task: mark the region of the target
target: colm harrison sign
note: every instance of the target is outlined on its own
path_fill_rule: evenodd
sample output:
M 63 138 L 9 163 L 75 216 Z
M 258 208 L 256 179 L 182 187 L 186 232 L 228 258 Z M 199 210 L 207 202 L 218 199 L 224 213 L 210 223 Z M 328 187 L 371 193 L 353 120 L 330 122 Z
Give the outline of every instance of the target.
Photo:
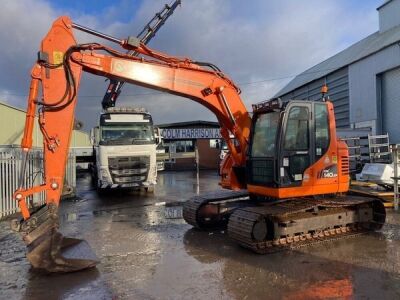
M 164 129 L 160 129 L 162 137 L 165 139 L 221 139 L 220 129 L 218 128 L 166 128 Z

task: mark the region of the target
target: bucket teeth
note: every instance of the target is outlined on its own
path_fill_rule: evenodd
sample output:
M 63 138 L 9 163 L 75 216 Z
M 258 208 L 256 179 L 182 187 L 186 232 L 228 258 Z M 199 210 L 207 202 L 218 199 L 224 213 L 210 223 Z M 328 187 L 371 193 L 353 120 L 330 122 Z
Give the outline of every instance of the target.
M 99 261 L 89 244 L 84 240 L 73 238 L 63 236 L 58 230 L 58 217 L 54 209 L 50 207 L 45 206 L 34 214 L 26 221 L 21 226 L 21 232 L 24 240 L 27 245 L 27 258 L 33 267 L 40 270 L 51 273 L 59 273 L 72 272 L 94 267 Z

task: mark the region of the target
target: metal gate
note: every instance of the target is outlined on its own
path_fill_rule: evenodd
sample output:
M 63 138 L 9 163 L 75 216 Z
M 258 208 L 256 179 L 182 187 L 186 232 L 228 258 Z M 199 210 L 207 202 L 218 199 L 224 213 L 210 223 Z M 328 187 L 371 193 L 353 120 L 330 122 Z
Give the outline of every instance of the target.
M 400 119 L 399 115 L 400 103 L 400 68 L 397 68 L 390 71 L 386 72 L 382 75 L 382 92 L 381 105 L 382 127 L 382 133 L 388 133 L 390 137 L 390 143 L 400 143 Z
M 19 211 L 18 204 L 12 197 L 13 194 L 18 187 L 19 171 L 21 167 L 23 154 L 21 148 L 9 146 L 2 146 L 0 149 L 0 219 L 5 216 L 12 214 Z M 25 188 L 35 185 L 39 185 L 43 183 L 43 153 L 41 149 L 32 149 L 29 153 L 28 157 L 24 189 Z M 76 185 L 76 165 L 74 155 L 69 153 L 66 174 L 66 184 L 74 188 Z M 45 195 L 43 191 L 30 197 L 26 200 L 29 207 L 43 204 L 45 200 Z

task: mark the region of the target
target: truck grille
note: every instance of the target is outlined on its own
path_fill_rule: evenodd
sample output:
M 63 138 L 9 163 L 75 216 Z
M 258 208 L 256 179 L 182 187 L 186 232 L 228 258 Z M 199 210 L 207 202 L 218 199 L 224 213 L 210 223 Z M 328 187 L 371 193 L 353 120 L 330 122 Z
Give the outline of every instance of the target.
M 109 157 L 108 161 L 109 165 L 109 169 L 113 182 L 117 184 L 125 183 L 136 183 L 145 181 L 148 177 L 149 170 L 150 164 L 150 156 L 119 156 L 117 157 Z

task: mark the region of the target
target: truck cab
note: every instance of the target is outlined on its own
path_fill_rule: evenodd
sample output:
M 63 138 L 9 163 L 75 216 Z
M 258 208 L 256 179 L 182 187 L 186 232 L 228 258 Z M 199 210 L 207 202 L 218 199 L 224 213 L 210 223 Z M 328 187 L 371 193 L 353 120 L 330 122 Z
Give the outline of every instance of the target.
M 98 189 L 131 189 L 136 190 L 144 188 L 147 191 L 152 192 L 157 181 L 157 172 L 156 149 L 160 142 L 160 138 L 154 129 L 151 115 L 144 108 L 120 107 L 112 107 L 107 109 L 100 115 L 99 126 L 95 128 L 92 133 L 95 156 L 95 164 L 91 167 L 97 181 L 97 185 Z

